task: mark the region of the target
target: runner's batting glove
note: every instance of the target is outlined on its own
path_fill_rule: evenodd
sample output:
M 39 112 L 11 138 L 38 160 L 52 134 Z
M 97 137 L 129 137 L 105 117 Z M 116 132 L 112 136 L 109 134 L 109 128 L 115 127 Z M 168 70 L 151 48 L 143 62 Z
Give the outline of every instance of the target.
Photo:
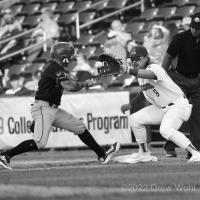
M 130 68 L 124 65 L 121 65 L 120 70 L 120 72 L 125 74 L 129 74 L 129 72 Z

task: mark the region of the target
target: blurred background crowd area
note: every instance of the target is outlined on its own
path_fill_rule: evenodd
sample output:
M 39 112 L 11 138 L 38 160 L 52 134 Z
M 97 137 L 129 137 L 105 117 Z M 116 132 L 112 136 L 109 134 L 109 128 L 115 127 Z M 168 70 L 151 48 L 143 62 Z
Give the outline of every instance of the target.
M 133 46 L 140 45 L 144 45 L 147 49 L 151 58 L 154 62 L 161 63 L 164 54 L 170 41 L 176 33 L 188 29 L 192 14 L 200 11 L 200 0 L 100 0 L 1 0 L 0 5 L 0 95 L 31 95 L 36 91 L 38 81 L 48 59 L 51 45 L 57 41 L 63 41 L 72 42 L 76 49 L 77 57 L 69 64 L 68 69 L 78 81 L 83 81 L 97 76 L 97 69 L 95 69 L 94 64 L 99 54 L 104 52 L 113 54 L 116 58 L 121 59 L 125 63 L 128 53 Z M 136 77 L 125 75 L 120 75 L 115 77 L 102 78 L 96 79 L 96 85 L 92 89 L 102 90 L 128 89 L 138 86 Z

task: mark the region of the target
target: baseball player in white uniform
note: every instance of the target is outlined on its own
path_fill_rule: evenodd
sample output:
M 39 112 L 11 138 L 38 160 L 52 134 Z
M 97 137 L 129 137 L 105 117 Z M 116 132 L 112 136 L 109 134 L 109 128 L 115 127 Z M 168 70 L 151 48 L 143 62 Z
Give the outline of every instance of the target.
M 141 97 L 145 97 L 151 104 L 151 105 L 144 108 L 135 113 L 130 116 L 130 120 L 131 126 L 135 136 L 137 142 L 139 146 L 139 152 L 126 156 L 122 156 L 115 159 L 119 161 L 127 163 L 135 163 L 142 162 L 157 161 L 156 157 L 151 155 L 151 153 L 147 145 L 147 135 L 145 125 L 149 124 L 154 125 L 160 124 L 160 133 L 165 139 L 173 141 L 177 146 L 190 152 L 192 156 L 188 162 L 200 162 L 200 154 L 185 135 L 178 130 L 181 126 L 183 122 L 188 120 L 191 114 L 192 106 L 189 102 L 182 91 L 179 86 L 175 84 L 162 67 L 156 64 L 151 63 L 148 54 L 147 50 L 142 46 L 137 46 L 132 49 L 128 58 L 127 59 L 127 66 L 122 67 L 123 72 L 137 77 L 139 84 L 141 88 L 141 93 L 129 104 L 122 105 L 121 110 L 124 113 L 130 109 L 132 105 L 133 105 L 141 99 Z

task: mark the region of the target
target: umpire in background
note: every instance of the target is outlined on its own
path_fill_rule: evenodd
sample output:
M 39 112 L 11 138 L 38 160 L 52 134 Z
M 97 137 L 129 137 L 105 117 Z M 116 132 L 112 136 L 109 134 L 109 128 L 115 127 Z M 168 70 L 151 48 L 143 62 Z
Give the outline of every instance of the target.
M 193 14 L 189 30 L 186 30 L 175 35 L 169 45 L 165 55 L 162 63 L 162 67 L 168 72 L 170 76 L 181 88 L 193 106 L 192 113 L 190 118 L 188 122 L 188 127 L 190 135 L 190 139 L 196 148 L 200 151 L 200 12 Z M 175 150 L 175 145 L 167 142 L 164 147 L 165 153 L 166 151 L 166 156 L 170 156 L 177 157 Z M 177 62 L 176 66 L 172 66 L 172 60 L 177 57 Z M 168 151 L 173 151 L 173 154 L 167 154 Z M 189 158 L 190 154 L 186 157 Z

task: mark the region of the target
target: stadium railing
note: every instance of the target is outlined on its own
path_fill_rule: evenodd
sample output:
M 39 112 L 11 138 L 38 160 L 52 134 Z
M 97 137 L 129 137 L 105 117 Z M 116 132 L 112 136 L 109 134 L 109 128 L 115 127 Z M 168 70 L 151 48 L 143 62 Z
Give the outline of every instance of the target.
M 79 16 L 80 12 L 86 11 L 86 10 L 97 7 L 97 6 L 106 2 L 108 0 L 102 0 L 102 1 L 95 3 L 88 8 L 78 10 L 76 14 L 76 22 L 75 20 L 76 26 L 76 35 L 77 39 L 80 38 L 80 33 L 81 29 L 104 20 L 108 18 L 123 12 L 128 10 L 134 7 L 139 6 L 141 7 L 141 12 L 144 11 L 144 0 L 139 0 L 139 1 L 135 3 L 125 7 L 117 10 L 108 14 L 90 21 L 90 22 L 85 23 L 80 25 L 79 20 Z M 16 51 L 5 55 L 1 57 L 0 58 L 0 62 L 7 59 L 17 55 L 20 54 L 24 53 L 24 52 L 36 47 L 43 45 L 44 52 L 46 49 L 46 44 L 47 40 L 44 39 L 44 41 L 39 43 L 34 44 Z M 35 28 L 34 28 L 32 29 L 31 29 L 16 35 L 8 38 L 4 40 L 0 41 L 0 45 L 13 39 L 16 39 L 25 35 L 27 35 L 33 32 Z
M 0 62 L 7 59 L 17 55 L 24 52 L 36 47 L 38 47 L 42 45 L 43 45 L 43 48 L 45 52 L 47 47 L 46 46 L 47 41 L 44 36 L 44 41 L 33 44 L 27 47 L 25 47 L 21 49 L 11 53 L 5 55 L 1 57 L 0 58 Z M 34 28 L 29 30 L 28 30 L 16 35 L 5 39 L 1 41 L 0 40 L 0 45 L 1 45 L 14 39 L 17 39 L 18 38 L 32 33 L 36 28 Z
M 141 7 L 141 12 L 145 11 L 144 10 L 144 0 L 139 0 L 139 1 L 135 3 L 110 13 L 103 16 L 95 19 L 91 21 L 80 25 L 79 20 L 79 16 L 80 12 L 82 12 L 92 8 L 94 8 L 108 1 L 106 0 L 102 0 L 102 1 L 95 3 L 88 8 L 79 10 L 76 14 L 76 36 L 78 40 L 80 37 L 80 30 L 86 27 L 96 23 L 104 20 L 117 14 L 121 13 L 130 9 L 134 7 L 139 6 Z

